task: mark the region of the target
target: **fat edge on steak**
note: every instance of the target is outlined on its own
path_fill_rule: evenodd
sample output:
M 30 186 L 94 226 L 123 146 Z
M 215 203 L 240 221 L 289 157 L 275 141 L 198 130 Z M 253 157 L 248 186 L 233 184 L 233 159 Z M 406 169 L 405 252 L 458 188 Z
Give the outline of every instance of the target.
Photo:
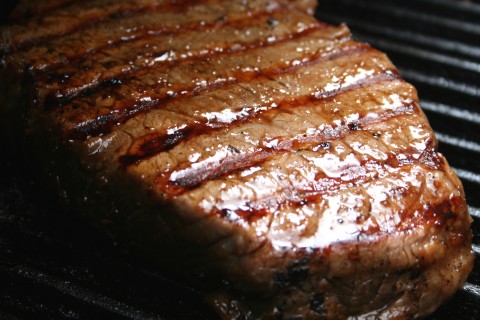
M 244 1 L 196 0 L 75 1 L 51 0 L 42 2 L 22 1 L 12 16 L 12 23 L 0 29 L 2 127 L 14 127 L 11 140 L 23 135 L 27 152 L 45 172 L 46 184 L 52 184 L 66 203 L 110 235 L 155 258 L 163 266 L 174 268 L 202 289 L 205 282 L 213 283 L 205 293 L 207 300 L 223 319 L 269 319 L 417 318 L 427 316 L 462 286 L 472 266 L 470 222 L 462 185 L 438 150 L 435 136 L 419 105 L 415 89 L 404 81 L 386 56 L 368 45 L 352 40 L 348 27 L 323 24 L 311 16 L 316 1 L 258 0 Z

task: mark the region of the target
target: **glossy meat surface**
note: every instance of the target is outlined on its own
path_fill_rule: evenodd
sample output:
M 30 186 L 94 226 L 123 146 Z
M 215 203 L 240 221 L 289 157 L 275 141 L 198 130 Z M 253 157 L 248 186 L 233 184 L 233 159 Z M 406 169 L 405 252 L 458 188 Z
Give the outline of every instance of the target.
M 319 318 L 337 319 L 353 317 L 416 318 L 429 314 L 462 285 L 472 267 L 470 222 L 462 185 L 438 150 L 436 138 L 418 103 L 417 91 L 403 80 L 388 57 L 368 45 L 354 41 L 346 26 L 329 26 L 309 16 L 315 1 L 259 0 L 246 1 L 196 0 L 75 1 L 55 0 L 40 5 L 24 1 L 13 16 L 16 22 L 0 31 L 2 109 L 8 114 L 20 113 L 20 106 L 26 109 L 26 139 L 32 154 L 38 155 L 47 175 L 70 205 L 114 237 L 156 258 L 162 264 L 178 270 L 206 292 L 207 299 L 223 318 Z

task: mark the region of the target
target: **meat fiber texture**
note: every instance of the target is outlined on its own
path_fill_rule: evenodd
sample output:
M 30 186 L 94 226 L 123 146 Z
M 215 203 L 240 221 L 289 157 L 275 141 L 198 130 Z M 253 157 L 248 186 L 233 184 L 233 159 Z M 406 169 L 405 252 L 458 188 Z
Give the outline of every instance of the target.
M 417 318 L 428 315 L 462 286 L 472 266 L 470 219 L 462 185 L 438 150 L 436 138 L 419 105 L 416 90 L 404 81 L 386 56 L 367 44 L 354 41 L 346 25 L 332 26 L 315 20 L 311 15 L 316 1 L 258 0 L 180 0 L 90 1 L 52 0 L 40 2 L 23 1 L 12 16 L 13 22 L 0 30 L 0 51 L 2 56 L 1 101 L 3 125 L 22 129 L 27 149 L 66 203 L 114 238 L 155 258 L 160 266 L 173 268 L 205 292 L 206 299 L 224 319 L 270 319 Z

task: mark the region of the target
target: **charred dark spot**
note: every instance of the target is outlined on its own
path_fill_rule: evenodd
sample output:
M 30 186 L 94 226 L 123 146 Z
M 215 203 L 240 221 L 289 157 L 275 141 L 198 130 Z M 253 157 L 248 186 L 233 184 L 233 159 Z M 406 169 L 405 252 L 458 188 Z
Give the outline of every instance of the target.
M 415 280 L 419 278 L 421 276 L 422 272 L 419 270 L 415 270 L 410 273 L 409 279 L 411 280 Z
M 178 132 L 176 133 L 157 140 L 151 141 L 147 144 L 142 145 L 142 151 L 146 153 L 157 152 L 158 148 L 162 149 L 163 150 L 168 149 L 174 146 L 178 141 L 184 137 L 184 133 L 182 132 Z
M 270 27 L 274 27 L 275 26 L 279 23 L 278 20 L 272 18 L 268 18 L 270 19 L 267 19 L 267 23 Z
M 55 107 L 59 105 L 59 102 L 55 95 L 56 94 L 48 94 L 44 99 L 44 105 L 47 110 L 49 109 L 53 109 Z
M 68 81 L 69 78 L 70 80 L 70 75 L 68 73 L 64 73 L 60 75 L 60 79 L 59 81 L 60 83 L 64 83 Z
M 227 148 L 229 149 L 227 150 L 233 153 L 238 153 L 236 154 L 240 153 L 240 150 L 237 148 L 233 146 L 229 145 Z
M 458 218 L 456 212 L 463 212 L 467 209 L 464 201 L 462 197 L 453 197 L 452 199 L 448 199 L 438 204 L 426 206 L 424 208 L 424 215 L 421 217 L 427 222 L 433 224 L 436 228 L 440 228 L 448 230 L 450 226 L 454 225 Z
M 109 80 L 102 83 L 101 83 L 100 87 L 105 88 L 117 86 L 122 84 L 122 80 L 117 78 L 113 78 Z
M 115 20 L 123 18 L 124 16 L 123 12 L 117 12 L 112 14 L 111 13 L 110 18 Z
M 127 166 L 147 157 L 151 156 L 160 152 L 168 150 L 172 148 L 187 136 L 190 132 L 188 129 L 183 131 L 178 131 L 172 134 L 168 135 L 162 135 L 155 133 L 142 137 L 139 142 L 130 148 L 129 154 L 120 158 L 120 162 L 124 165 Z
M 309 274 L 308 260 L 309 259 L 305 258 L 300 260 L 295 261 L 288 267 L 286 272 L 281 272 L 276 275 L 274 280 L 279 286 L 283 287 L 298 283 L 307 279 Z
M 324 149 L 329 149 L 331 147 L 331 143 L 327 141 L 326 141 L 322 143 L 318 146 Z
M 325 315 L 325 310 L 324 305 L 325 299 L 324 295 L 319 293 L 315 293 L 310 297 L 309 306 L 311 310 L 320 315 Z
M 117 65 L 117 62 L 115 61 L 110 61 L 103 63 L 103 65 L 106 69 L 110 69 Z
M 231 305 L 238 309 L 236 310 L 241 310 L 243 311 L 242 314 L 238 314 L 238 313 L 234 316 L 233 320 L 249 320 L 253 319 L 252 313 L 253 313 L 252 311 L 245 309 L 239 307 L 239 304 L 235 303 L 232 303 Z
M 305 259 L 302 259 L 301 261 L 295 262 L 290 266 L 288 270 L 290 277 L 291 278 L 293 282 L 298 282 L 307 279 L 309 273 L 309 269 L 307 264 L 309 260 Z
M 280 287 L 287 287 L 290 283 L 288 275 L 286 272 L 278 272 L 280 273 L 276 273 L 274 277 L 274 284 Z
M 219 174 L 216 176 L 220 177 L 225 174 L 229 172 L 230 170 L 230 168 L 225 167 L 221 167 L 220 170 Z
M 85 89 L 85 90 L 81 92 L 80 96 L 82 96 L 82 97 L 94 94 L 96 90 L 92 88 L 89 88 Z
M 356 131 L 360 129 L 361 129 L 359 123 L 357 122 L 351 122 L 353 123 L 349 123 L 348 126 L 351 131 Z
M 71 73 L 66 72 L 62 72 L 64 73 L 52 74 L 53 73 L 47 74 L 45 78 L 47 82 L 50 82 L 55 81 L 63 84 L 70 79 L 71 75 Z
M 112 85 L 117 85 L 122 84 L 122 81 L 120 79 L 114 78 L 110 80 L 110 83 L 114 84 Z
M 275 320 L 283 320 L 284 318 L 284 309 L 280 307 L 279 308 L 278 306 L 274 309 L 273 314 L 274 312 L 273 317 Z
M 130 65 L 130 71 L 134 71 L 133 72 L 140 70 L 140 67 L 136 65 L 132 65 L 131 67 Z M 126 70 L 122 72 L 126 74 L 128 71 Z
M 457 218 L 456 214 L 450 211 L 449 211 L 440 218 L 442 219 L 437 220 L 435 224 L 440 227 L 442 227 L 446 225 L 449 220 L 451 220 L 455 221 Z
M 239 209 L 235 210 L 227 209 L 223 209 L 219 211 L 219 215 L 224 218 L 226 218 L 231 220 L 235 220 L 239 217 L 250 223 L 254 222 L 269 214 L 269 211 L 265 208 L 258 208 L 250 207 L 249 209 L 245 209 L 243 210 Z M 249 202 L 248 206 L 252 205 Z
M 32 8 L 27 8 L 23 10 L 22 9 L 22 14 L 21 14 L 23 17 L 23 19 L 27 19 L 34 15 L 34 10 L 33 12 Z
M 178 143 L 181 139 L 185 138 L 187 132 L 179 131 L 172 134 L 163 136 L 158 135 L 147 140 L 139 146 L 139 150 L 142 155 L 147 155 L 170 149 Z

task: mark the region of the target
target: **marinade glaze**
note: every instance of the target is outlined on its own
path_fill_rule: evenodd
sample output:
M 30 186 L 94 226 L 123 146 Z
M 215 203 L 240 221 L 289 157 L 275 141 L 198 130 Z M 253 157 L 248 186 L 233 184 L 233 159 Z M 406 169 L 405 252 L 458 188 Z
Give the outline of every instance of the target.
M 462 285 L 472 267 L 470 220 L 461 183 L 437 149 L 437 141 L 419 105 L 416 90 L 404 80 L 386 56 L 368 45 L 353 40 L 347 26 L 330 26 L 309 16 L 315 1 L 257 0 L 248 1 L 188 0 L 83 1 L 55 0 L 38 5 L 24 0 L 13 16 L 16 22 L 0 31 L 0 51 L 2 55 L 2 109 L 14 108 L 16 104 L 27 106 L 26 137 L 32 153 L 37 155 L 66 202 L 112 236 L 156 258 L 162 266 L 176 270 L 204 292 L 207 300 L 223 318 L 347 318 L 352 317 L 415 318 L 429 314 Z

